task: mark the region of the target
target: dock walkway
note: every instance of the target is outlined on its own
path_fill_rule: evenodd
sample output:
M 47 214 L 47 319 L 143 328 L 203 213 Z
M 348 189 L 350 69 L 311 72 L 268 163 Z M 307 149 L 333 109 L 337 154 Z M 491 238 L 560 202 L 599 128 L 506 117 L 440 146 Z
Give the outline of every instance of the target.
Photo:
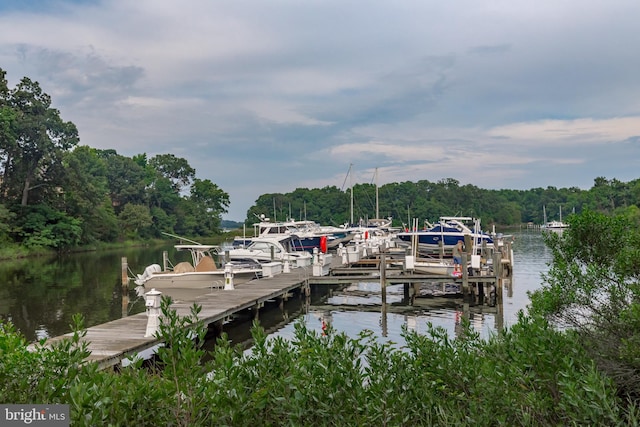
M 265 278 L 238 285 L 231 291 L 215 288 L 188 289 L 182 288 L 163 288 L 163 295 L 170 296 L 173 301 L 171 306 L 179 316 L 190 315 L 192 304 L 197 303 L 202 309 L 197 317 L 206 325 L 220 323 L 234 314 L 244 310 L 253 308 L 260 309 L 268 300 L 286 300 L 294 290 L 307 290 L 306 278 L 301 272 L 296 271 L 289 273 L 283 273 L 270 278 Z M 88 328 L 84 339 L 88 344 L 88 349 L 91 353 L 87 360 L 98 363 L 102 369 L 118 365 L 121 361 L 161 344 L 155 336 L 145 337 L 148 318 L 147 313 L 139 313 Z M 47 343 L 53 343 L 72 336 L 72 332 L 64 335 L 48 339 Z

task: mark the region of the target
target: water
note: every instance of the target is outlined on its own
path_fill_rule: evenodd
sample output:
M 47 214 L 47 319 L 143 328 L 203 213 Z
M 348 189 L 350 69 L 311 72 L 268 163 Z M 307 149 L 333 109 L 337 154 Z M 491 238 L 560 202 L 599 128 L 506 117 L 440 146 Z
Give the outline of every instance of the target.
M 121 283 L 121 258 L 126 257 L 132 273 L 140 273 L 148 264 L 161 262 L 162 250 L 168 250 L 170 258 L 176 262 L 189 254 L 174 252 L 172 247 L 161 248 L 138 248 L 78 254 L 54 258 L 40 258 L 0 263 L 0 320 L 11 320 L 29 341 L 41 338 L 61 335 L 71 330 L 72 318 L 75 313 L 83 314 L 87 327 L 144 311 L 144 301 L 131 289 L 123 295 Z M 460 318 L 466 311 L 461 299 L 446 297 L 415 298 L 414 306 L 405 301 L 402 285 L 387 286 L 387 311 L 382 313 L 379 280 L 368 283 L 354 283 L 346 291 L 324 285 L 315 286 L 310 305 L 294 298 L 286 304 L 284 313 L 276 309 L 260 313 L 260 318 L 272 336 L 292 337 L 294 321 L 304 321 L 308 328 L 321 331 L 324 324 L 331 324 L 334 329 L 355 337 L 361 330 L 371 330 L 379 340 L 402 342 L 401 332 L 403 325 L 419 332 L 426 332 L 428 323 L 445 328 L 453 337 L 457 332 Z M 513 246 L 515 263 L 512 281 L 505 287 L 502 307 L 477 306 L 469 308 L 467 313 L 474 328 L 485 337 L 494 332 L 502 325 L 509 326 L 515 322 L 518 311 L 526 308 L 528 301 L 527 292 L 538 288 L 541 283 L 540 273 L 546 271 L 551 254 L 544 245 L 539 231 L 514 231 L 515 242 Z M 229 336 L 236 342 L 248 340 L 249 332 L 246 324 L 230 328 Z
M 321 332 L 324 325 L 330 324 L 334 329 L 355 338 L 363 330 L 371 330 L 379 342 L 403 343 L 402 332 L 404 327 L 420 333 L 427 333 L 429 325 L 443 327 L 453 338 L 460 330 L 460 320 L 466 313 L 473 328 L 485 339 L 500 329 L 514 324 L 517 320 L 517 315 L 520 310 L 525 311 L 529 301 L 528 292 L 538 289 L 542 282 L 541 274 L 547 271 L 551 256 L 550 252 L 544 244 L 539 231 L 519 230 L 514 232 L 515 242 L 513 246 L 514 258 L 514 276 L 504 285 L 502 305 L 491 307 L 487 305 L 478 305 L 474 307 L 466 307 L 461 298 L 439 297 L 417 298 L 411 306 L 404 298 L 403 285 L 387 286 L 387 312 L 382 311 L 380 287 L 380 282 L 354 283 L 344 291 L 333 292 L 322 304 L 312 304 L 307 311 L 300 316 L 308 328 Z M 292 338 L 294 330 L 293 323 L 289 323 L 270 335 Z

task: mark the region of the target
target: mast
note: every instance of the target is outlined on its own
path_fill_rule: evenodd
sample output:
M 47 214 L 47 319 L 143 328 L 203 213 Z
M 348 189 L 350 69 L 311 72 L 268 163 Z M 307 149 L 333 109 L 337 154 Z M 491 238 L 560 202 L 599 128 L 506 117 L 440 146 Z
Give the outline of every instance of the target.
M 354 204 L 353 185 L 353 179 L 351 170 L 353 165 L 354 164 L 350 164 L 349 170 L 350 186 L 350 224 L 353 225 L 354 223 L 354 215 L 353 217 L 354 211 L 353 213 L 354 208 Z
M 277 220 L 276 209 L 276 205 L 275 198 L 273 198 L 273 206 L 274 218 L 274 222 L 278 221 Z
M 376 214 L 375 218 L 377 219 L 380 218 L 379 213 L 379 208 L 378 181 L 377 182 L 378 174 L 378 169 L 376 166 L 375 171 L 375 179 L 376 199 Z

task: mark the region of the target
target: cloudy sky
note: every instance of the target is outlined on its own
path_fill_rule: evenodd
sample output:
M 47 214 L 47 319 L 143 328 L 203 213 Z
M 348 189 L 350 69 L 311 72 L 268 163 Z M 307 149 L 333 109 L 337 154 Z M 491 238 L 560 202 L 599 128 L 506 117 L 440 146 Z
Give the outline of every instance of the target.
M 83 145 L 114 150 L 123 155 L 171 153 L 188 160 L 199 178 L 211 180 L 230 195 L 231 205 L 225 219 L 243 220 L 247 210 L 261 194 L 331 186 L 346 189 L 350 183 L 383 183 L 451 178 L 483 188 L 529 189 L 548 186 L 590 188 L 596 176 L 625 181 L 640 178 L 640 2 L 636 0 L 379 0 L 181 0 L 1 0 L 0 5 L 0 68 L 5 69 L 11 89 L 25 76 L 40 83 L 65 121 L 76 123 Z

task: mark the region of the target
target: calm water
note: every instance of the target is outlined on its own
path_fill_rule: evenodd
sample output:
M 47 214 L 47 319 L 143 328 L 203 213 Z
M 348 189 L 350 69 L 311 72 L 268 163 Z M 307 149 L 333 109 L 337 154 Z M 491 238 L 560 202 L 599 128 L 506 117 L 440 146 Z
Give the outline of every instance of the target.
M 82 313 L 87 327 L 144 311 L 144 300 L 137 296 L 133 286 L 123 295 L 121 283 L 121 258 L 126 257 L 132 273 L 140 273 L 148 264 L 161 262 L 162 250 L 168 250 L 171 260 L 178 261 L 188 253 L 176 254 L 171 248 L 141 248 L 95 253 L 76 254 L 50 259 L 36 259 L 0 263 L 0 320 L 11 320 L 28 340 L 64 334 L 71 330 L 72 315 Z M 400 284 L 387 287 L 387 312 L 382 314 L 379 282 L 355 283 L 346 290 L 315 287 L 309 306 L 296 298 L 288 302 L 284 311 L 274 309 L 259 313 L 261 320 L 271 334 L 289 337 L 293 334 L 293 323 L 302 319 L 310 329 L 321 330 L 323 322 L 353 337 L 365 329 L 372 330 L 380 340 L 402 341 L 401 334 L 403 325 L 420 332 L 426 332 L 428 323 L 443 327 L 455 336 L 457 324 L 464 310 L 461 299 L 437 297 L 419 298 L 411 305 L 403 299 L 403 289 Z M 502 307 L 477 306 L 470 308 L 468 314 L 475 329 L 485 337 L 501 325 L 508 326 L 515 322 L 517 312 L 525 308 L 528 302 L 527 292 L 541 286 L 540 274 L 547 270 L 550 253 L 544 245 L 539 231 L 514 231 L 515 239 L 514 249 L 515 265 L 512 281 L 504 290 Z M 249 334 L 245 323 L 229 329 L 229 335 L 236 343 L 248 339 Z
M 330 323 L 336 330 L 344 332 L 353 337 L 365 329 L 374 331 L 379 341 L 392 341 L 398 343 L 403 341 L 401 334 L 404 324 L 411 330 L 425 333 L 428 329 L 428 323 L 445 328 L 451 336 L 455 336 L 460 319 L 466 311 L 475 330 L 486 338 L 503 326 L 510 326 L 516 322 L 518 311 L 525 310 L 529 301 L 527 293 L 540 287 L 542 282 L 541 273 L 548 271 L 548 263 L 551 259 L 550 252 L 543 242 L 540 231 L 529 231 L 525 229 L 513 232 L 516 241 L 513 246 L 514 256 L 514 273 L 510 283 L 506 283 L 503 292 L 503 305 L 495 307 L 483 305 L 467 308 L 463 305 L 462 298 L 440 297 L 417 298 L 412 306 L 403 300 L 403 285 L 387 286 L 387 297 L 388 309 L 385 315 L 381 309 L 380 282 L 355 283 L 345 290 L 335 291 L 321 304 L 312 304 L 306 312 L 301 315 L 308 327 L 320 331 L 324 323 Z M 289 338 L 293 335 L 293 322 L 273 333 Z M 365 297 L 362 293 L 371 293 Z M 355 294 L 349 290 L 356 290 Z

